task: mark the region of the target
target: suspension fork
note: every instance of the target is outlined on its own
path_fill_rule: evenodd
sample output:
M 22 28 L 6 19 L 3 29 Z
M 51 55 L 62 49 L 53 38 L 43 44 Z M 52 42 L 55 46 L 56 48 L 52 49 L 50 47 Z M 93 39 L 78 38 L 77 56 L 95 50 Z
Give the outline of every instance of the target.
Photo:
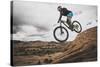
M 60 22 L 60 30 L 62 32 L 60 32 L 62 36 L 63 32 L 62 27 L 62 22 Z

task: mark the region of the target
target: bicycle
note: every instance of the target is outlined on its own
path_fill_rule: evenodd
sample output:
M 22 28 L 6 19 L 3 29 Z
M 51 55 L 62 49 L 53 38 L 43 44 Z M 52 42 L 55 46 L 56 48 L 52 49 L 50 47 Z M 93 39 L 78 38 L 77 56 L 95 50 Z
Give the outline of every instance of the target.
M 68 38 L 69 36 L 68 30 L 65 27 L 67 27 L 69 30 L 71 30 L 71 31 L 75 31 L 76 33 L 80 33 L 82 31 L 82 27 L 81 24 L 78 21 L 74 21 L 72 23 L 70 23 L 70 25 L 68 24 L 68 22 L 66 23 L 66 21 L 63 20 L 61 20 L 59 22 L 60 23 L 60 26 L 56 27 L 53 32 L 54 37 L 57 41 L 59 41 L 59 42 L 65 42 Z M 62 26 L 62 23 L 64 26 Z M 66 26 L 64 27 L 64 26 Z M 60 37 L 62 37 L 60 38 Z M 61 39 L 62 38 L 62 39 Z

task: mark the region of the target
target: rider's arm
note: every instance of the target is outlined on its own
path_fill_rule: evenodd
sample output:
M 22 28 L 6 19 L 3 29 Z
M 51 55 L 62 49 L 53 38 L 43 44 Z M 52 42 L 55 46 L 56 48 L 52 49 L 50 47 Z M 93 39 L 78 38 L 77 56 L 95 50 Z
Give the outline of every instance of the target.
M 60 19 L 61 21 L 62 15 L 60 12 L 60 17 L 59 17 L 58 22 L 59 24 Z

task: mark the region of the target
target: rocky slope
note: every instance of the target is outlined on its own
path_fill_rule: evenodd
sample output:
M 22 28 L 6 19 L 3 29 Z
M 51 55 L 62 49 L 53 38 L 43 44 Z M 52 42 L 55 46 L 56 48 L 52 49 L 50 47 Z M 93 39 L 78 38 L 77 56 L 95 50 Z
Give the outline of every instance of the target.
M 91 28 L 79 34 L 73 42 L 69 45 L 65 47 L 65 50 L 62 55 L 58 56 L 54 59 L 55 60 L 51 62 L 54 63 L 58 63 L 62 62 L 60 63 L 65 62 L 74 62 L 89 61 L 96 61 L 97 59 L 97 27 L 93 27 L 95 28 Z
M 13 45 L 14 52 L 13 55 L 14 56 L 13 59 L 13 65 L 24 65 L 39 64 L 46 64 L 50 63 L 48 64 L 62 63 L 77 62 L 92 61 L 96 61 L 97 59 L 97 27 L 94 27 L 89 29 L 85 31 L 84 31 L 79 34 L 78 35 L 74 41 L 65 43 L 49 42 L 36 41 L 26 42 L 16 41 L 12 41 Z

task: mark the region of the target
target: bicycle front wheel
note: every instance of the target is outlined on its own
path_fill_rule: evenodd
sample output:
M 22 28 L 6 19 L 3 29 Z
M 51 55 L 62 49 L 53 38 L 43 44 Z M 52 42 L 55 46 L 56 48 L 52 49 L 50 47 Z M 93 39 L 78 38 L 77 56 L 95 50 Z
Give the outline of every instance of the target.
M 55 28 L 53 34 L 55 39 L 60 42 L 64 42 L 68 39 L 69 35 L 67 29 L 63 27 L 59 26 Z M 61 30 L 62 28 L 62 32 Z

